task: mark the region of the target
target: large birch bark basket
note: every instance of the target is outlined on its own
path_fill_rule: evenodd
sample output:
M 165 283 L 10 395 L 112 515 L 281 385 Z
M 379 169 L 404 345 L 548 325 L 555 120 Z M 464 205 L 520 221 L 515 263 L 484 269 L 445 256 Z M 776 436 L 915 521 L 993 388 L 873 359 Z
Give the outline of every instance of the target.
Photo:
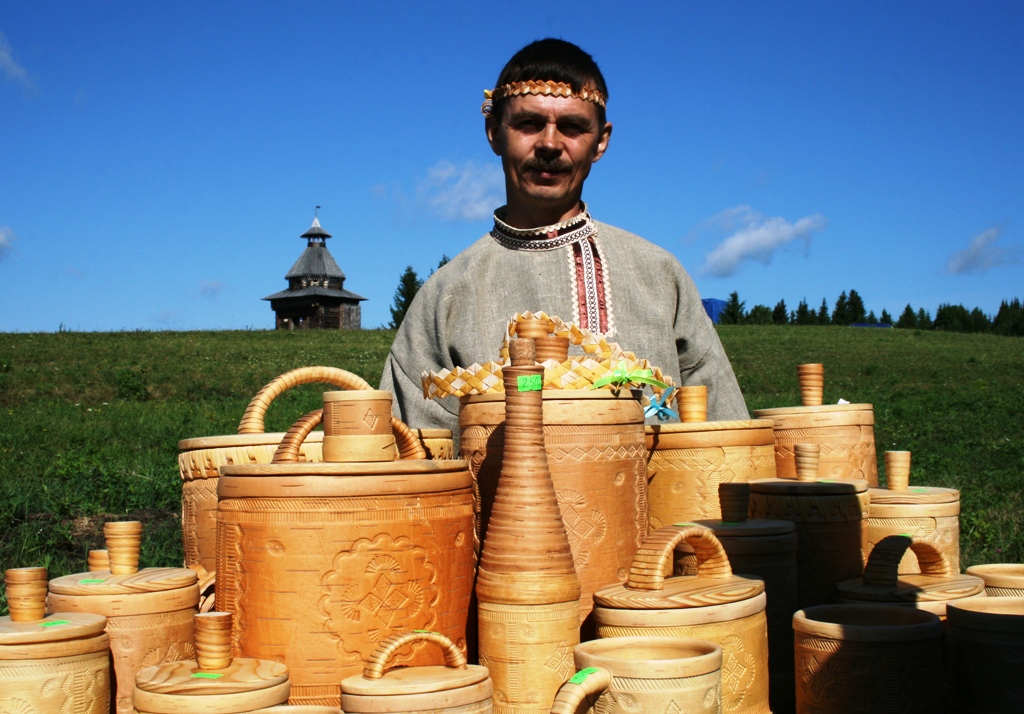
M 837 586 L 838 601 L 842 603 L 862 603 L 869 602 L 908 606 L 929 611 L 945 621 L 948 602 L 986 594 L 983 579 L 970 575 L 962 575 L 954 571 L 941 550 L 929 541 L 896 534 L 885 538 L 875 545 L 868 558 L 863 577 L 840 582 Z M 917 556 L 921 572 L 914 574 L 898 574 L 898 568 L 906 549 L 912 549 Z
M 889 712 L 932 714 L 943 711 L 942 625 L 936 615 L 923 610 L 887 605 L 822 605 L 799 611 L 793 617 L 796 666 L 797 714 L 859 714 L 863 712 Z
M 392 636 L 383 642 L 366 662 L 362 674 L 342 680 L 342 706 L 346 714 L 395 714 L 401 712 L 432 712 L 436 714 L 489 714 L 493 709 L 492 703 L 493 685 L 486 666 L 468 665 L 464 653 L 442 634 L 435 632 L 410 632 Z M 444 655 L 444 666 L 389 667 L 391 659 L 399 649 L 418 642 L 433 644 Z
M 582 591 L 580 602 L 581 617 L 586 618 L 593 608 L 593 591 L 609 583 L 625 581 L 632 558 L 648 531 L 648 495 L 643 411 L 637 397 L 626 389 L 616 394 L 607 389 L 542 391 L 544 450 Z M 462 396 L 460 414 L 460 451 L 472 469 L 477 487 L 481 538 L 485 538 L 497 488 L 505 441 L 505 410 L 504 393 Z
M 720 683 L 723 660 L 721 648 L 712 642 L 678 637 L 634 636 L 597 640 L 580 644 L 574 650 L 574 658 L 578 673 L 562 686 L 551 709 L 551 714 L 599 713 L 604 714 L 634 714 L 641 712 L 716 714 L 721 711 Z
M 599 638 L 646 636 L 691 638 L 710 641 L 722 647 L 722 669 L 728 673 L 721 686 L 721 711 L 740 714 L 769 714 L 769 682 L 765 586 L 763 580 L 733 574 L 725 552 L 711 530 L 698 526 L 668 526 L 653 532 L 635 556 L 627 583 L 603 588 L 595 594 L 595 620 Z M 671 572 L 674 548 L 685 541 L 696 553 L 696 575 L 664 579 L 665 571 Z
M 907 535 L 933 543 L 943 554 L 954 573 L 960 571 L 959 532 L 960 495 L 957 489 L 933 487 L 909 486 L 910 452 L 886 452 L 887 488 L 870 488 L 870 509 L 867 523 L 869 549 L 888 536 Z M 908 548 L 899 566 L 899 574 L 910 574 L 922 572 L 914 550 Z M 905 460 L 890 458 L 896 455 L 905 456 Z M 896 474 L 898 464 L 902 473 Z
M 237 655 L 284 662 L 290 670 L 290 704 L 340 707 L 340 680 L 359 672 L 380 641 L 397 632 L 419 629 L 446 630 L 463 649 L 475 560 L 475 540 L 471 476 L 463 460 L 429 461 L 412 431 L 400 423 L 395 432 L 401 459 L 387 463 L 300 463 L 298 447 L 323 416 L 319 410 L 305 416 L 288 432 L 272 464 L 224 466 L 219 486 L 217 608 L 234 613 L 233 652 Z M 442 658 L 436 649 L 417 642 L 402 648 L 394 659 L 400 665 L 438 664 Z
M 44 568 L 17 568 L 6 571 L 7 596 L 11 614 L 0 618 L 0 712 L 54 714 L 109 714 L 110 708 L 109 637 L 104 633 L 105 617 L 90 614 L 57 612 L 38 617 L 40 608 L 45 610 L 46 590 L 46 572 Z
M 868 483 L 864 481 L 795 481 L 776 479 L 751 482 L 750 515 L 756 519 L 786 520 L 795 524 L 797 539 L 797 606 L 801 608 L 834 602 L 836 583 L 862 576 L 867 545 L 866 521 L 869 507 Z
M 797 609 L 797 539 L 795 523 L 783 520 L 747 519 L 750 485 L 745 483 L 724 483 L 719 486 L 724 520 L 701 520 L 694 523 L 712 530 L 729 559 L 733 572 L 760 578 L 765 582 L 766 610 L 768 637 L 768 664 L 770 675 L 769 703 L 774 713 L 793 712 L 794 702 L 792 616 Z M 697 555 L 685 541 L 678 544 L 675 551 L 675 575 L 696 575 L 698 570 Z
M 947 711 L 951 714 L 984 714 L 1024 711 L 1024 688 L 1020 682 L 1024 660 L 1024 599 L 1008 597 L 987 597 L 961 600 L 949 604 L 946 639 L 949 686 L 949 699 Z
M 187 568 L 146 568 L 123 574 L 113 574 L 109 571 L 96 571 L 64 576 L 50 581 L 47 605 L 51 611 L 86 613 L 105 616 L 113 664 L 114 682 L 112 692 L 116 713 L 127 714 L 133 712 L 131 697 L 136 674 L 142 668 L 192 657 L 194 653 L 193 617 L 198 612 L 199 588 L 197 573 Z M 111 533 L 111 526 L 128 526 L 131 522 L 105 523 L 108 551 L 111 555 L 111 566 L 117 568 L 117 550 L 130 550 Z
M 182 526 L 186 566 L 200 565 L 209 572 L 215 571 L 216 549 L 217 486 L 220 467 L 225 465 L 270 463 L 285 433 L 265 433 L 265 417 L 270 406 L 278 396 L 295 386 L 312 383 L 325 383 L 343 389 L 368 390 L 372 387 L 357 375 L 332 367 L 313 366 L 300 368 L 278 376 L 259 391 L 250 402 L 240 422 L 237 434 L 186 439 L 179 442 L 179 469 L 182 480 Z M 322 460 L 322 431 L 310 435 L 300 448 L 300 460 L 316 463 Z
M 646 444 L 649 451 L 648 470 L 648 490 L 650 529 L 655 529 L 681 521 L 721 518 L 718 491 L 719 484 L 725 482 L 743 482 L 776 477 L 773 424 L 769 419 L 754 420 L 684 423 L 646 426 Z
M 983 579 L 985 583 L 986 595 L 993 597 L 1011 597 L 1024 598 L 1024 564 L 1004 563 L 1000 564 L 985 564 L 975 565 L 967 568 L 966 573 Z

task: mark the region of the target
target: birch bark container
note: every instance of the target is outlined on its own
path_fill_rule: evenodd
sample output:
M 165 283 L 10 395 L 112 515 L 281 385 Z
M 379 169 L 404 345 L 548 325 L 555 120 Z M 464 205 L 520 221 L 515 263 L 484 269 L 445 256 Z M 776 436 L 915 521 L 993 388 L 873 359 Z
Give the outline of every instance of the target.
M 1004 597 L 984 597 L 957 601 L 949 604 L 946 642 L 948 663 L 949 697 L 947 712 L 951 714 L 983 714 L 1019 712 L 1024 711 L 1024 687 L 1021 682 L 1021 675 L 1024 670 L 1024 599 Z
M 108 571 L 95 571 L 56 578 L 49 583 L 48 607 L 53 611 L 87 613 L 105 616 L 113 664 L 114 683 L 112 691 L 116 711 L 120 714 L 133 713 L 131 698 L 136 672 L 146 667 L 193 657 L 194 651 L 193 617 L 198 612 L 199 590 L 197 574 L 189 568 L 147 568 L 124 574 L 113 574 Z M 122 555 L 138 557 L 138 546 L 131 547 L 121 540 L 126 537 L 111 534 L 111 526 L 127 524 L 107 523 L 104 528 L 111 567 L 116 569 Z
M 411 632 L 393 636 L 384 641 L 367 661 L 362 674 L 342 680 L 342 707 L 347 714 L 392 714 L 420 712 L 431 712 L 435 714 L 491 714 L 493 687 L 486 667 L 467 664 L 465 655 L 445 635 L 434 632 Z M 444 656 L 445 666 L 431 666 L 388 668 L 390 660 L 398 650 L 416 642 L 424 642 L 437 646 Z
M 796 612 L 793 619 L 796 666 L 797 714 L 859 714 L 863 712 L 897 712 L 909 714 L 934 714 L 943 710 L 942 626 L 937 616 L 924 610 L 886 605 L 821 605 Z
M 759 579 L 733 575 L 725 552 L 711 530 L 698 526 L 668 527 L 654 531 L 637 553 L 626 583 L 601 589 L 596 594 L 595 619 L 599 638 L 638 636 L 678 637 L 705 640 L 721 645 L 723 677 L 721 689 L 721 711 L 740 714 L 769 714 L 769 683 L 767 629 L 765 610 L 764 582 Z M 697 575 L 665 579 L 664 573 L 671 570 L 674 547 L 684 541 L 696 552 Z
M 718 714 L 721 710 L 720 685 L 722 662 L 721 648 L 712 642 L 676 637 L 636 636 L 596 640 L 578 645 L 574 651 L 574 660 L 579 671 L 561 688 L 551 709 L 551 714 L 575 714 L 579 712 L 606 714 L 634 714 L 641 712 L 704 714 Z
M 984 564 L 972 566 L 967 569 L 966 573 L 983 579 L 985 583 L 986 595 L 993 597 L 1013 597 L 1024 598 L 1024 564 L 1004 563 L 1000 564 Z
M 45 613 L 47 571 L 43 568 L 15 568 L 6 571 L 6 591 L 11 614 L 0 618 L 0 711 L 16 714 L 109 714 L 110 704 L 109 639 L 104 632 L 105 617 L 83 613 Z
M 217 608 L 234 614 L 233 654 L 280 661 L 290 668 L 290 704 L 340 707 L 342 678 L 357 674 L 380 642 L 395 633 L 416 629 L 445 630 L 463 648 L 475 560 L 474 518 L 471 476 L 464 460 L 428 461 L 414 433 L 403 425 L 395 433 L 402 459 L 390 462 L 309 464 L 298 461 L 298 446 L 322 417 L 318 410 L 300 420 L 283 440 L 272 464 L 224 466 L 219 486 Z M 399 650 L 394 661 L 401 665 L 437 664 L 442 658 L 435 649 L 416 642 Z

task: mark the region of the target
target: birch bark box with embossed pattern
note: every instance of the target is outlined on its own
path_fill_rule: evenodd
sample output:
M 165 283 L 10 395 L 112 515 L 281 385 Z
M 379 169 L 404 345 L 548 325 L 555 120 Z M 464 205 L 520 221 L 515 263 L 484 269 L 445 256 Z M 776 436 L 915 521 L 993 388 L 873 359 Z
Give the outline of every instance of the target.
M 290 704 L 340 706 L 342 678 L 358 673 L 379 642 L 396 632 L 418 629 L 442 630 L 464 649 L 466 622 L 473 582 L 476 549 L 471 475 L 464 460 L 428 461 L 415 433 L 399 421 L 394 431 L 400 458 L 394 461 L 301 463 L 297 454 L 301 443 L 323 416 L 318 410 L 300 420 L 283 440 L 272 464 L 224 466 L 219 486 L 217 574 L 217 608 L 234 613 L 233 654 L 284 662 L 291 672 Z M 401 647 L 394 659 L 400 665 L 441 664 L 442 658 L 436 649 L 419 642 Z

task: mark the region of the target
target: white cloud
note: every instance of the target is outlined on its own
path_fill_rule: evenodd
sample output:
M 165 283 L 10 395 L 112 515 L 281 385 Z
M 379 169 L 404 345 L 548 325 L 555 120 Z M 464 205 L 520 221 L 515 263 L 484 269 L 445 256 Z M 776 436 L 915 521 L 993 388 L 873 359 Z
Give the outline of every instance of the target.
M 223 291 L 223 285 L 222 281 L 208 280 L 200 283 L 199 291 L 202 296 L 211 299 L 216 297 Z
M 458 165 L 442 159 L 429 169 L 427 175 L 417 186 L 417 195 L 433 213 L 444 219 L 454 221 L 478 221 L 490 218 L 495 208 L 504 203 L 504 177 L 500 168 L 493 164 L 483 164 L 470 160 Z
M 0 31 L 0 73 L 30 89 L 34 89 L 34 83 L 26 70 L 14 59 L 12 47 L 4 34 Z
M 947 264 L 947 269 L 950 274 L 983 274 L 989 269 L 1005 265 L 1017 264 L 1022 261 L 1022 251 L 1021 246 L 1010 246 L 1005 248 L 993 245 L 1002 232 L 1000 228 L 994 227 L 988 229 L 977 235 L 972 239 L 970 245 L 964 250 L 955 252 L 950 258 Z
M 0 261 L 2 261 L 9 255 L 13 248 L 13 244 L 15 240 L 15 234 L 7 225 L 0 225 Z
M 769 265 L 775 251 L 790 242 L 799 239 L 809 246 L 812 235 L 825 227 L 827 220 L 820 213 L 801 218 L 792 223 L 781 217 L 767 217 L 746 205 L 740 205 L 723 211 L 702 224 L 701 229 L 733 233 L 706 256 L 702 271 L 720 278 L 734 274 L 744 260 L 754 260 Z

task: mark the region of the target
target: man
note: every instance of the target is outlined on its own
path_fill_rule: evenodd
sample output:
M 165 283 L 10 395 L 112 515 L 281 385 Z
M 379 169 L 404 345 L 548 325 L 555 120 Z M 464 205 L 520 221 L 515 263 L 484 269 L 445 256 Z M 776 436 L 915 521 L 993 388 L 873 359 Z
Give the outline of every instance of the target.
M 458 401 L 454 398 L 426 401 L 422 395 L 420 373 L 495 360 L 509 319 L 516 313 L 541 310 L 601 334 L 662 369 L 678 384 L 708 384 L 710 420 L 748 419 L 747 410 L 730 365 L 691 279 L 673 255 L 634 235 L 592 219 L 580 197 L 591 166 L 605 154 L 613 128 L 604 115 L 608 92 L 602 75 L 592 57 L 570 42 L 546 38 L 521 49 L 506 65 L 484 107 L 486 135 L 491 148 L 501 158 L 505 177 L 507 205 L 495 211 L 494 229 L 437 271 L 418 292 L 400 327 L 383 372 L 380 388 L 394 392 L 396 413 L 411 426 L 457 429 Z

